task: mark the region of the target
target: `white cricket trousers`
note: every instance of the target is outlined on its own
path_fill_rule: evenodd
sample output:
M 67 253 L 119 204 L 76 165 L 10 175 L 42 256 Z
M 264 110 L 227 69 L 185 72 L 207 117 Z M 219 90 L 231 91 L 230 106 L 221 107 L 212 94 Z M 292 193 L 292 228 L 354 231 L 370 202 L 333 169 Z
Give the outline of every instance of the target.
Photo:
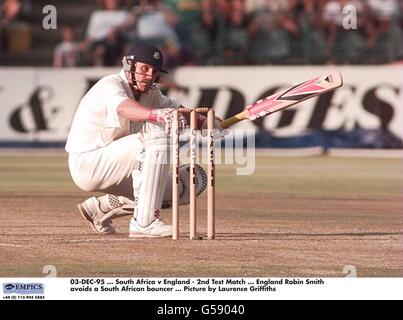
M 143 150 L 144 146 L 138 134 L 132 134 L 114 141 L 108 145 L 97 150 L 76 154 L 69 154 L 68 164 L 71 176 L 77 186 L 86 191 L 97 191 L 126 197 L 130 199 L 134 200 L 133 189 L 134 191 L 133 180 L 134 178 L 136 183 L 141 183 L 141 172 L 138 167 L 144 155 Z M 137 174 L 140 179 L 135 179 Z

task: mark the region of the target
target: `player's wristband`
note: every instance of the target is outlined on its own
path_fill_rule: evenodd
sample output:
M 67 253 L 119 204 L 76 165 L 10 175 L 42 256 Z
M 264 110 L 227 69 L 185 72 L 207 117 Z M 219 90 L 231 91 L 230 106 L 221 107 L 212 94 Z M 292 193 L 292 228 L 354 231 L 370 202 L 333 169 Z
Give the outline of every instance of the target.
M 155 122 L 162 123 L 164 122 L 163 119 L 159 113 L 157 109 L 153 109 L 150 113 L 149 118 L 150 121 Z

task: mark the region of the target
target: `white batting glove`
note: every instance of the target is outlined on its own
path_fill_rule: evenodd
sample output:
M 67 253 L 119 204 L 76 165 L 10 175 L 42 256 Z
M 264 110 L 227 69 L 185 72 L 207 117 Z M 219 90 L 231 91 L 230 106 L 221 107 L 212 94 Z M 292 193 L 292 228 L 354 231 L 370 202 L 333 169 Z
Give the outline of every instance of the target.
M 170 132 L 170 129 L 172 125 L 173 119 L 173 112 L 176 108 L 164 108 L 160 109 L 153 109 L 150 115 L 150 119 L 151 121 L 159 123 L 165 126 L 167 132 Z M 185 118 L 180 112 L 179 114 L 179 131 L 181 131 L 186 127 L 186 123 L 187 123 Z

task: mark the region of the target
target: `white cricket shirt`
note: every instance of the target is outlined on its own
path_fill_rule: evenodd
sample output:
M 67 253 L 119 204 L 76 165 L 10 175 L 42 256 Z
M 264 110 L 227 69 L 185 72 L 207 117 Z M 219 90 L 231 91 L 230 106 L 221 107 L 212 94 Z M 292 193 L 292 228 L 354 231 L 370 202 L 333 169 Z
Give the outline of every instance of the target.
M 145 126 L 152 128 L 154 124 L 150 125 L 146 122 L 132 122 L 118 115 L 117 110 L 118 105 L 124 100 L 128 98 L 134 98 L 123 69 L 119 72 L 121 73 L 107 76 L 98 81 L 86 94 L 82 99 L 75 113 L 66 144 L 65 149 L 68 153 L 80 153 L 95 150 L 103 147 L 115 140 L 127 135 L 134 133 L 141 133 Z M 144 106 L 156 108 L 178 108 L 181 104 L 163 95 L 159 89 L 150 89 L 148 92 L 141 95 L 139 101 Z

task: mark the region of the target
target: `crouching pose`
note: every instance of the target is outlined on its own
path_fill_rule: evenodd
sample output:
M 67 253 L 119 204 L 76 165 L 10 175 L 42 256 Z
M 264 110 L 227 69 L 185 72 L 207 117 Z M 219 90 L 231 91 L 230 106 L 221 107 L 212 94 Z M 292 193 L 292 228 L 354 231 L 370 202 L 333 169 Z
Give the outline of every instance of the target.
M 164 237 L 172 235 L 172 227 L 164 223 L 160 218 L 161 207 L 169 207 L 171 203 L 171 187 L 169 169 L 169 148 L 170 140 L 168 135 L 174 110 L 180 107 L 178 103 L 163 95 L 156 85 L 159 81 L 163 66 L 163 56 L 161 50 L 149 45 L 134 47 L 123 59 L 123 68 L 120 73 L 104 77 L 94 85 L 82 99 L 76 111 L 65 148 L 69 155 L 69 167 L 72 178 L 78 187 L 86 191 L 106 193 L 102 196 L 90 198 L 78 205 L 79 211 L 98 234 L 111 234 L 115 232 L 111 224 L 113 219 L 124 216 L 132 215 L 129 228 L 129 236 L 134 238 L 149 237 Z M 184 165 L 179 168 L 180 180 L 180 204 L 184 205 L 189 202 L 189 165 Z M 196 171 L 198 195 L 206 188 L 206 173 L 198 165 Z M 180 114 L 180 129 L 186 128 L 187 119 Z M 198 127 L 205 127 L 205 117 L 199 116 Z M 218 120 L 215 127 L 219 128 Z

